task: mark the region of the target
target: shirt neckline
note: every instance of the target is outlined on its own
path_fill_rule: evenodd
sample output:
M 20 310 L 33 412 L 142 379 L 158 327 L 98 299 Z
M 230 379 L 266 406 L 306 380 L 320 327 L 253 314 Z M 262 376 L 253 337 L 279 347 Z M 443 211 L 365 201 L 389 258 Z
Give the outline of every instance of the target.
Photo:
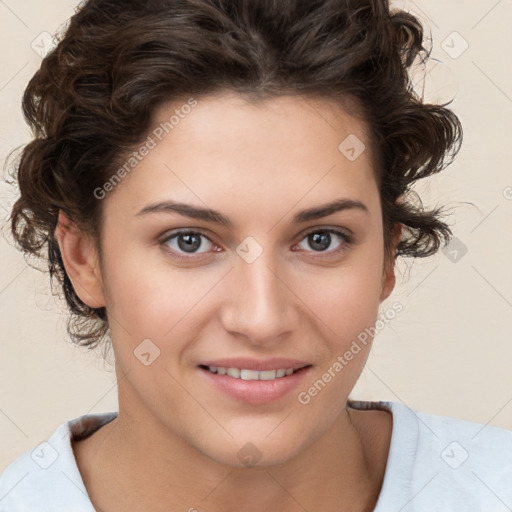
M 382 401 L 361 401 L 349 399 L 347 403 L 349 407 L 362 410 L 378 409 L 391 412 L 393 420 L 390 444 L 382 485 L 376 504 L 372 512 L 389 512 L 389 510 L 400 510 L 409 499 L 409 495 L 418 445 L 419 435 L 419 427 L 416 413 L 404 404 L 398 402 Z

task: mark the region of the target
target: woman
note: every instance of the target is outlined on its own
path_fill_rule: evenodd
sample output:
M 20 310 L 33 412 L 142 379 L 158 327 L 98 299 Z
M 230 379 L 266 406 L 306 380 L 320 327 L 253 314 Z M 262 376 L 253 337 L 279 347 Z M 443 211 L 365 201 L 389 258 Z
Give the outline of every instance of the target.
M 505 510 L 512 502 L 512 431 L 414 411 L 394 402 L 355 402 L 348 399 L 368 357 L 380 303 L 390 295 L 395 284 L 394 265 L 397 256 L 424 257 L 435 254 L 451 235 L 438 210 L 426 211 L 407 195 L 413 182 L 441 171 L 458 150 L 463 133 L 458 118 L 444 106 L 424 104 L 414 95 L 407 71 L 423 50 L 421 23 L 406 12 L 391 12 L 386 1 L 167 0 L 137 1 L 90 0 L 81 6 L 56 49 L 48 55 L 26 89 L 22 106 L 36 137 L 24 150 L 18 169 L 20 196 L 11 214 L 13 235 L 24 252 L 47 256 L 50 273 L 62 286 L 71 312 L 70 333 L 77 343 L 91 347 L 112 343 L 118 381 L 119 413 L 84 415 L 61 425 L 48 441 L 16 459 L 0 478 L 0 510 L 147 511 L 211 510 L 358 511 Z

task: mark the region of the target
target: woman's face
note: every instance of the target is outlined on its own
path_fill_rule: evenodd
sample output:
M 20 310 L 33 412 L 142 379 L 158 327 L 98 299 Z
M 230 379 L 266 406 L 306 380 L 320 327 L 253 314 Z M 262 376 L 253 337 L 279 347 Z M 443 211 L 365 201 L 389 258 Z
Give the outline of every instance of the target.
M 104 207 L 102 283 L 118 370 L 120 417 L 157 426 L 168 436 L 222 463 L 241 466 L 249 460 L 262 465 L 283 462 L 311 445 L 333 426 L 363 368 L 371 344 L 361 345 L 349 362 L 344 356 L 360 333 L 375 324 L 379 303 L 390 293 L 394 283 L 393 267 L 384 268 L 384 247 L 380 203 L 365 126 L 328 100 L 286 96 L 252 107 L 235 94 L 226 94 L 181 104 L 166 105 L 158 110 L 145 149 L 138 150 L 139 161 L 113 189 L 107 185 Z M 204 364 L 223 367 L 267 369 L 267 373 L 241 372 L 246 378 L 263 377 L 271 380 L 249 380 L 211 373 Z M 308 366 L 289 376 L 271 370 Z M 341 207 L 322 213 L 323 207 L 337 202 Z M 324 385 L 308 391 L 320 379 Z M 243 357 L 246 361 L 225 361 Z

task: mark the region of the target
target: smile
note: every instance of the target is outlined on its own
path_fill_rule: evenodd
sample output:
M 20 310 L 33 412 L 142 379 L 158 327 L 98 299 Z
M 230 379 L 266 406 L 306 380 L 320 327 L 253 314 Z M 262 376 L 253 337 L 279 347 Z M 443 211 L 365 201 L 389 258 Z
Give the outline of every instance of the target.
M 225 375 L 236 379 L 249 380 L 272 380 L 290 375 L 296 371 L 292 368 L 285 368 L 274 370 L 267 370 L 261 371 L 239 368 L 230 368 L 211 366 L 201 366 L 214 374 Z
M 301 384 L 312 369 L 312 365 L 302 365 L 295 363 L 296 368 L 281 368 L 260 370 L 243 368 L 214 366 L 203 364 L 199 365 L 198 368 L 208 384 L 222 393 L 238 401 L 256 405 L 266 404 L 272 402 L 292 393 Z

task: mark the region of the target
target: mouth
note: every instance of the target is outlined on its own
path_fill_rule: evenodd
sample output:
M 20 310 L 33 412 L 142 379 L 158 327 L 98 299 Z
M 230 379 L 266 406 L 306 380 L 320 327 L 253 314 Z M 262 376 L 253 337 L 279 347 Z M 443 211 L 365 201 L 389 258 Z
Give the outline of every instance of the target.
M 308 368 L 312 365 L 306 365 L 299 368 L 281 368 L 273 370 L 264 370 L 260 371 L 251 369 L 230 367 L 199 365 L 200 368 L 213 374 L 224 375 L 235 379 L 239 379 L 248 381 L 257 380 L 267 381 L 284 378 L 301 371 L 306 368 Z
M 199 372 L 204 376 L 206 385 L 226 396 L 239 402 L 254 405 L 268 404 L 290 396 L 294 390 L 301 386 L 312 368 L 311 363 L 306 365 L 295 363 L 295 367 L 279 367 L 282 363 L 271 369 L 267 368 L 263 370 L 257 370 L 253 368 L 249 368 L 230 366 L 217 366 L 209 364 L 201 364 L 197 367 Z

